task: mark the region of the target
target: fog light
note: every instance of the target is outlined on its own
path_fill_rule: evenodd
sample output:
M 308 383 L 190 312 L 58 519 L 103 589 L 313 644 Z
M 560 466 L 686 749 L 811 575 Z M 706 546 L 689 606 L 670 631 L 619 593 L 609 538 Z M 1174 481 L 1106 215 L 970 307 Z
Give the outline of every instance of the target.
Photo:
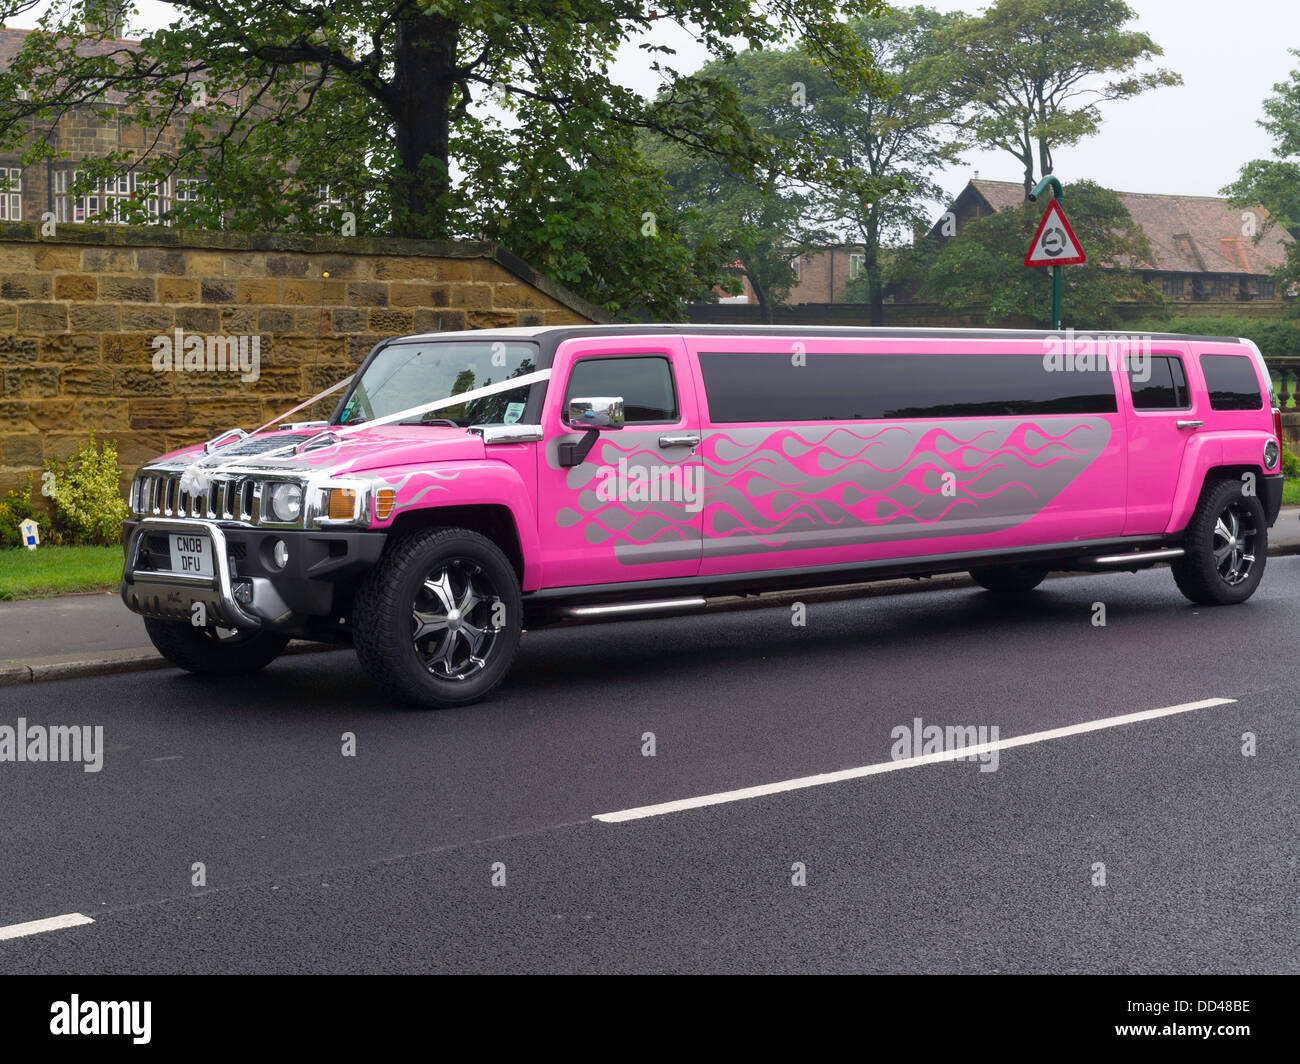
M 287 544 L 281 540 L 276 540 L 274 543 L 272 553 L 274 563 L 277 568 L 282 569 L 286 567 L 288 560 L 288 551 Z
M 1279 455 L 1279 448 L 1277 442 L 1270 439 L 1266 444 L 1264 450 L 1264 463 L 1266 468 L 1271 469 L 1275 467 L 1278 461 Z

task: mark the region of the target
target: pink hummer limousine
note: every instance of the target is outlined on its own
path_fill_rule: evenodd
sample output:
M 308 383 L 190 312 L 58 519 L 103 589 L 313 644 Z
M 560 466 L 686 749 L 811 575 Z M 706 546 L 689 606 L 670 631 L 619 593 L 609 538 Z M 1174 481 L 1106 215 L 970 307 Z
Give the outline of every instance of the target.
M 1167 561 L 1181 592 L 1198 604 L 1240 603 L 1252 595 L 1265 568 L 1268 531 L 1281 506 L 1280 418 L 1259 349 L 1241 339 L 1155 335 L 1136 342 L 1039 332 L 628 325 L 495 330 L 406 336 L 378 343 L 348 382 L 328 422 L 295 423 L 250 434 L 237 430 L 147 464 L 132 483 L 121 594 L 163 655 L 182 668 L 229 676 L 271 663 L 291 637 L 352 642 L 367 673 L 393 696 L 432 708 L 470 703 L 496 689 L 511 666 L 524 628 L 551 622 L 701 610 L 714 597 L 964 571 L 993 593 L 1028 592 L 1051 570 L 1136 570 Z

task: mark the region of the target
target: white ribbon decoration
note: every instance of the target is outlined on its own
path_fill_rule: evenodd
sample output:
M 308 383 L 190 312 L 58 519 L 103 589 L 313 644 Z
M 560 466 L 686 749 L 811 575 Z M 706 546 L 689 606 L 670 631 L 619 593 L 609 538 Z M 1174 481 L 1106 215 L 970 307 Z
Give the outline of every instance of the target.
M 550 367 L 393 413 L 380 418 L 322 430 L 318 435 L 328 434 L 339 437 L 398 421 L 403 421 L 435 410 L 453 407 L 548 380 L 552 372 Z M 207 493 L 211 484 L 211 474 L 240 461 L 244 456 L 233 456 L 222 462 L 219 451 L 216 455 L 204 456 L 186 468 L 180 479 L 180 491 L 193 495 Z M 348 378 L 328 390 L 285 413 L 268 424 L 272 425 L 348 383 L 353 378 Z M 291 443 L 256 455 L 259 461 L 273 457 L 312 441 L 308 440 L 300 443 Z M 202 463 L 217 458 L 216 464 L 206 465 Z

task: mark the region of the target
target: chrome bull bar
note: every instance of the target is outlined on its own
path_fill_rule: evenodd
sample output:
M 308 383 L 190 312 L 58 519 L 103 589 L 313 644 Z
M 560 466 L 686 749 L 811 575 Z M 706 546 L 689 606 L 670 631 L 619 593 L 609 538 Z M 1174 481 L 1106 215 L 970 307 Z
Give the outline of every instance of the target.
M 193 602 L 203 602 L 209 623 L 242 630 L 255 630 L 262 627 L 262 619 L 242 607 L 234 597 L 225 534 L 215 522 L 203 519 L 144 518 L 133 531 L 125 552 L 124 570 L 120 588 L 121 598 L 128 609 L 145 616 L 191 622 Z M 164 569 L 139 569 L 140 556 L 145 540 L 150 534 L 204 534 L 209 540 L 213 554 L 213 577 L 206 577 Z

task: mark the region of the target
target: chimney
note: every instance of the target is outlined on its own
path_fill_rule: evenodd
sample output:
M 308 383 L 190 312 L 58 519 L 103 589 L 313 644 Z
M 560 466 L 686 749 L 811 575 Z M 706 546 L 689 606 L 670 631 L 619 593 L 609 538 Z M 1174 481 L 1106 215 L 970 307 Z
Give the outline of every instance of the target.
M 123 35 L 125 0 L 89 0 L 86 6 L 85 30 L 88 36 L 109 39 L 117 39 Z

